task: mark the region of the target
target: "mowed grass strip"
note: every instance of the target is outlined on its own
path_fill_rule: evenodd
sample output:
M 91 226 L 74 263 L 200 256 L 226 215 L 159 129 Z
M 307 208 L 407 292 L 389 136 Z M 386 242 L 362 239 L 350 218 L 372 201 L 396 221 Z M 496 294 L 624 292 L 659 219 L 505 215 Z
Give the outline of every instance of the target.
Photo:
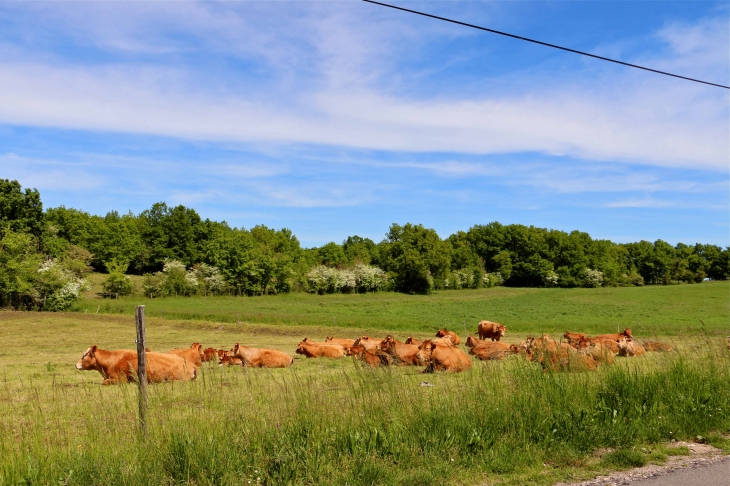
M 722 337 L 706 336 L 670 340 L 679 350 L 675 353 L 652 353 L 642 358 L 619 358 L 616 365 L 588 373 L 544 373 L 538 365 L 514 356 L 499 362 L 478 363 L 467 373 L 423 375 L 416 367 L 364 368 L 352 360 L 306 359 L 296 354 L 293 368 L 272 370 L 204 365 L 196 382 L 151 385 L 148 437 L 144 441 L 137 432 L 137 385 L 102 386 L 99 373 L 78 371 L 73 366 L 90 344 L 109 348 L 134 347 L 134 320 L 132 316 L 0 312 L 3 380 L 0 392 L 0 484 L 160 484 L 221 485 L 236 484 L 299 485 L 550 484 L 558 480 L 586 477 L 604 470 L 631 466 L 642 455 L 649 457 L 667 441 L 702 436 L 719 445 L 729 447 L 722 435 L 730 432 L 730 357 Z M 162 351 L 194 342 L 227 349 L 236 342 L 285 350 L 290 353 L 304 334 L 321 340 L 326 333 L 344 336 L 369 329 L 179 321 L 147 317 L 148 339 L 151 348 Z M 627 451 L 604 455 L 604 450 Z
M 326 326 L 409 332 L 432 332 L 439 328 L 448 328 L 463 333 L 474 333 L 479 320 L 486 319 L 506 324 L 512 333 L 562 333 L 568 330 L 596 334 L 614 332 L 627 326 L 646 336 L 673 336 L 691 334 L 701 331 L 717 334 L 730 334 L 730 282 L 721 281 L 690 285 L 650 286 L 629 288 L 561 289 L 495 288 L 474 290 L 440 291 L 430 295 L 409 295 L 396 293 L 315 295 L 296 293 L 258 297 L 204 296 L 151 299 L 135 296 L 112 300 L 86 297 L 76 308 L 81 312 L 119 313 L 132 316 L 136 305 L 145 304 L 149 316 L 183 320 L 197 320 L 230 323 L 238 321 L 289 326 Z

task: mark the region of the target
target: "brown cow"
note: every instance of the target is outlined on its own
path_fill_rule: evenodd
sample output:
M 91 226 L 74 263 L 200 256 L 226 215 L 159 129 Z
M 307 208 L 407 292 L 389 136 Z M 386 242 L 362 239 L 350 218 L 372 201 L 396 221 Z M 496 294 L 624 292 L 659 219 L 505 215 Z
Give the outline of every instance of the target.
M 493 341 L 499 341 L 501 337 L 504 337 L 507 327 L 497 323 L 489 321 L 484 320 L 479 322 L 478 327 L 478 331 L 479 339 L 484 340 L 489 338 Z
M 412 344 L 418 346 L 422 343 L 422 340 L 410 336 L 405 340 L 405 344 Z
M 94 345 L 88 348 L 76 365 L 77 370 L 97 370 L 104 377 L 103 384 L 105 385 L 137 381 L 138 359 L 137 352 L 132 350 L 103 350 Z M 147 381 L 151 383 L 176 380 L 194 380 L 197 376 L 197 367 L 180 357 L 163 353 L 145 352 Z
M 174 349 L 165 353 L 179 356 L 185 359 L 196 366 L 201 366 L 203 361 L 204 355 L 203 357 L 202 347 L 200 343 L 193 343 L 190 348 L 184 349 Z
M 482 344 L 486 344 L 488 342 L 483 340 L 475 338 L 471 335 L 470 334 L 467 338 L 465 345 L 467 347 L 473 348 L 474 347 Z
M 598 340 L 585 347 L 579 347 L 578 352 L 584 356 L 590 356 L 598 363 L 612 364 L 615 360 L 615 354 L 612 350 L 608 341 L 602 341 Z
M 612 353 L 617 354 L 619 351 L 618 342 L 614 340 L 597 337 L 598 338 L 587 338 L 579 340 L 579 347 L 585 348 L 593 344 L 601 344 L 608 347 Z
M 237 342 L 229 353 L 229 356 L 238 357 L 243 361 L 243 366 L 255 367 L 282 368 L 290 367 L 293 362 L 293 357 L 281 351 L 261 348 L 254 348 L 243 346 Z
M 383 353 L 387 354 L 397 362 L 407 365 L 419 365 L 418 354 L 419 348 L 417 345 L 401 343 L 389 335 L 382 341 L 380 346 Z
M 380 350 L 380 346 L 382 339 L 371 338 L 368 336 L 363 336 L 356 339 L 353 345 L 357 345 L 362 346 L 367 350 L 372 353 L 376 353 Z
M 482 343 L 471 347 L 469 353 L 481 360 L 499 360 L 504 358 L 511 353 L 511 345 L 506 343 L 492 342 L 483 341 Z
M 203 352 L 203 361 L 206 362 L 212 361 L 218 357 L 218 352 L 215 348 L 209 347 L 210 348 L 206 348 Z
M 563 336 L 569 344 L 573 347 L 577 349 L 580 347 L 580 343 L 581 339 L 587 339 L 587 335 L 580 333 L 575 333 L 567 331 Z
M 342 346 L 335 344 L 330 345 L 320 344 L 315 344 L 311 341 L 308 341 L 306 338 L 300 342 L 295 352 L 309 358 L 325 357 L 332 358 L 342 358 L 345 354 L 345 350 Z
M 557 352 L 558 343 L 548 335 L 543 334 L 541 338 L 535 338 L 530 336 L 525 340 L 527 348 L 534 350 L 546 350 L 552 352 Z
M 452 331 L 444 330 L 440 330 L 436 333 L 436 337 L 441 338 L 449 337 L 455 346 L 456 345 L 460 344 L 460 339 L 457 334 Z
M 431 356 L 431 348 L 432 340 L 425 340 L 418 346 L 419 350 L 417 354 L 417 358 L 420 365 L 426 365 L 430 362 Z M 450 338 L 446 341 L 450 342 Z
M 224 350 L 218 350 L 219 362 L 219 366 L 225 366 L 223 365 L 234 366 L 232 365 L 239 366 L 243 366 L 243 360 L 237 357 L 229 356 L 228 352 Z
M 439 343 L 431 342 L 431 353 L 429 362 L 425 372 L 442 371 L 459 372 L 472 367 L 472 363 L 469 357 L 455 345 L 451 345 Z
M 663 343 L 650 341 L 643 342 L 643 346 L 647 351 L 656 352 L 672 352 L 673 348 L 671 345 Z
M 625 337 L 618 343 L 619 351 L 619 356 L 628 357 L 640 356 L 646 353 L 646 350 L 639 344 L 635 340 Z
M 372 367 L 386 366 L 391 364 L 390 357 L 387 355 L 379 352 L 377 353 L 373 353 L 369 351 L 364 347 L 360 345 L 355 345 L 350 348 L 349 354 L 354 358 L 362 361 Z
M 617 342 L 617 343 L 624 338 L 633 339 L 632 333 L 630 328 L 625 328 L 623 332 L 614 334 L 605 334 L 596 336 L 594 339 L 607 340 L 611 340 Z
M 331 336 L 327 336 L 325 342 L 327 344 L 336 344 L 340 345 L 344 348 L 348 348 L 354 345 L 355 341 L 355 340 L 351 339 L 341 338 L 336 338 Z

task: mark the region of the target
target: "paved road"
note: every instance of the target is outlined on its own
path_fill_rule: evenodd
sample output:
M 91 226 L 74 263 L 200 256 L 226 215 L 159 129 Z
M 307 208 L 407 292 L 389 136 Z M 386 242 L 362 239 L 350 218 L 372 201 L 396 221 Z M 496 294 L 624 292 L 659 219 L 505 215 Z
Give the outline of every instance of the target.
M 630 486 L 730 486 L 730 460 L 726 459 L 709 465 L 702 465 L 673 471 L 667 474 L 661 476 L 630 482 Z

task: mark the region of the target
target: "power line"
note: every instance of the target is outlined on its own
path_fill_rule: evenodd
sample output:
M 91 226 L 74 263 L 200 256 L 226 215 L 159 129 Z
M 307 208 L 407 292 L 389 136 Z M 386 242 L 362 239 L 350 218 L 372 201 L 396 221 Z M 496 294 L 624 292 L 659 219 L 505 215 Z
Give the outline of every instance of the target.
M 361 0 L 365 2 L 382 6 L 439 20 L 464 26 L 517 39 L 541 45 L 606 61 L 673 77 L 726 89 L 730 89 L 730 86 L 723 85 L 700 80 L 658 70 L 613 59 L 553 44 L 508 33 L 476 25 L 422 12 L 372 0 Z

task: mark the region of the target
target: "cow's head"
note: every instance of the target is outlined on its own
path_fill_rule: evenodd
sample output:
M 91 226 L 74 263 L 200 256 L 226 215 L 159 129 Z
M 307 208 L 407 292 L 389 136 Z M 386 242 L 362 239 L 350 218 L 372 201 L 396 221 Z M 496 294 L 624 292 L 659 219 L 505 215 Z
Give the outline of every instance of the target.
M 625 328 L 623 332 L 621 334 L 627 338 L 631 339 L 633 338 L 631 329 L 629 328 Z
M 477 345 L 476 339 L 472 336 L 470 334 L 467 339 L 465 345 L 468 347 L 472 347 L 472 348 Z
M 507 332 L 507 327 L 503 325 L 500 325 L 498 326 L 499 334 L 501 337 L 504 337 L 506 330 Z
M 76 367 L 79 370 L 93 370 L 97 368 L 97 363 L 95 354 L 98 348 L 95 344 L 85 351 L 81 359 L 77 362 Z
M 442 338 L 448 336 L 448 333 L 444 330 L 440 330 L 436 333 L 436 337 Z
M 390 352 L 394 344 L 394 340 L 393 340 L 392 336 L 388 336 L 380 343 L 379 347 L 381 351 L 386 352 Z
M 240 348 L 240 347 L 239 343 L 235 343 L 234 347 L 232 348 L 228 354 L 230 356 L 235 356 L 237 355 Z
M 346 353 L 350 356 L 357 357 L 362 357 L 364 352 L 365 352 L 364 347 L 363 347 L 359 345 L 354 345 L 351 347 L 346 349 Z

